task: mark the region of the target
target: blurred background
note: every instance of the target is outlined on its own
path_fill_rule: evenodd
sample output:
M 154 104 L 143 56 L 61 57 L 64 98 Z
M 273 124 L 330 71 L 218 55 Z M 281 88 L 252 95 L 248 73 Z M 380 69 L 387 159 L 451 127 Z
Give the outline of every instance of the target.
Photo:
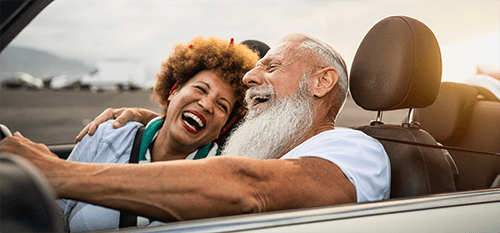
M 235 1 L 55 1 L 42 11 L 11 43 L 0 55 L 0 80 L 2 84 L 0 91 L 0 123 L 5 124 L 14 131 L 18 130 L 36 142 L 53 143 L 72 142 L 79 130 L 107 107 L 145 107 L 159 112 L 161 108 L 149 100 L 154 82 L 154 76 L 163 60 L 167 58 L 175 44 L 188 41 L 196 36 L 215 37 L 226 39 L 234 38 L 237 43 L 250 38 L 260 40 L 271 46 L 282 35 L 289 32 L 304 32 L 315 36 L 329 43 L 343 56 L 349 69 L 357 48 L 365 34 L 376 23 L 387 16 L 404 15 L 418 19 L 430 27 L 440 43 L 443 61 L 443 81 L 459 81 L 475 73 L 475 65 L 497 69 L 500 65 L 500 0 L 488 1 Z M 365 111 L 349 99 L 337 122 L 338 126 L 351 127 L 366 124 L 375 117 L 377 113 Z M 383 120 L 389 123 L 400 123 L 406 115 L 406 111 L 386 112 Z

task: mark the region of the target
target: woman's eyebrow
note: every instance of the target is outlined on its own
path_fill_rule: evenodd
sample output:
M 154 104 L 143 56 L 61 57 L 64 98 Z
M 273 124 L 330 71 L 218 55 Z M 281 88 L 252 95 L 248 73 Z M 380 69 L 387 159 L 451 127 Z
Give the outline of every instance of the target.
M 220 96 L 220 99 L 223 101 L 227 102 L 227 103 L 229 106 L 229 108 L 232 108 L 231 102 L 226 98 L 222 96 Z
M 197 81 L 194 83 L 199 83 L 204 84 L 210 91 L 211 87 L 208 83 L 207 83 L 203 81 Z M 226 101 L 228 104 L 231 109 L 232 107 L 231 102 L 226 98 L 221 96 L 220 99 Z
M 223 97 L 221 97 L 221 100 L 225 101 L 225 103 L 226 101 L 229 106 L 229 108 L 232 108 L 231 102 L 227 99 Z
M 199 83 L 204 84 L 208 89 L 212 89 L 211 88 L 209 84 L 203 81 L 195 81 L 195 83 Z

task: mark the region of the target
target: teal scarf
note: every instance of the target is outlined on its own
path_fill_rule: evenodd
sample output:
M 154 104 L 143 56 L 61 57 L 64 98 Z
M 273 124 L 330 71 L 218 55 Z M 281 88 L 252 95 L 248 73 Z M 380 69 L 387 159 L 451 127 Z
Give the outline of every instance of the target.
M 164 122 L 163 120 L 157 120 L 155 121 L 150 123 L 149 125 L 144 131 L 141 143 L 139 157 L 139 161 L 143 160 L 147 160 L 145 156 L 146 152 L 148 148 L 152 142 L 155 135 L 161 128 Z M 193 160 L 195 160 L 205 158 L 208 154 L 213 145 L 213 142 L 199 149 L 197 153 L 194 157 Z

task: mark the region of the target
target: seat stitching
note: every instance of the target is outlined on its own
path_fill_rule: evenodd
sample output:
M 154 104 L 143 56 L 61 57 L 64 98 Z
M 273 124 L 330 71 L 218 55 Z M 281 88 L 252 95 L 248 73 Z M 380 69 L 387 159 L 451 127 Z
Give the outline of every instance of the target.
M 425 158 L 423 154 L 422 150 L 420 146 L 417 146 L 418 151 L 423 161 L 424 165 L 424 174 L 426 178 L 426 186 L 427 192 L 431 193 L 431 187 L 429 178 L 428 173 L 428 169 Z M 403 129 L 407 132 L 408 132 L 413 139 L 413 141 L 417 141 L 415 137 L 408 129 L 404 128 Z

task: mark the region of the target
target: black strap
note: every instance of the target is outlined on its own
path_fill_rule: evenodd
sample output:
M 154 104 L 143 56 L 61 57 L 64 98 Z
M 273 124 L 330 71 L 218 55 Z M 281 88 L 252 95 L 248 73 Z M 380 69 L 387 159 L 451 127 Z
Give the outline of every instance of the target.
M 137 131 L 135 136 L 131 153 L 129 160 L 129 163 L 138 163 L 139 153 L 142 140 L 142 138 L 145 128 L 144 126 L 141 126 Z M 137 219 L 138 215 L 132 213 L 127 211 L 120 211 L 119 228 L 130 227 L 137 226 Z
M 376 136 L 371 136 L 379 140 L 387 141 L 397 143 L 409 144 L 411 145 L 427 147 L 439 149 L 445 149 L 455 151 L 467 152 L 472 153 L 483 154 L 496 156 L 500 156 L 500 153 L 488 152 L 479 150 L 463 148 L 449 146 L 437 145 L 433 145 L 422 143 L 408 141 L 395 139 L 382 137 Z
M 119 228 L 130 227 L 138 226 L 137 225 L 137 219 L 138 215 L 136 215 L 130 212 L 125 211 L 121 210 L 123 211 L 120 211 Z
M 132 149 L 131 154 L 129 159 L 129 163 L 138 163 L 139 156 L 142 139 L 143 134 L 145 129 L 145 126 L 142 126 L 137 130 L 136 135 L 134 140 Z

